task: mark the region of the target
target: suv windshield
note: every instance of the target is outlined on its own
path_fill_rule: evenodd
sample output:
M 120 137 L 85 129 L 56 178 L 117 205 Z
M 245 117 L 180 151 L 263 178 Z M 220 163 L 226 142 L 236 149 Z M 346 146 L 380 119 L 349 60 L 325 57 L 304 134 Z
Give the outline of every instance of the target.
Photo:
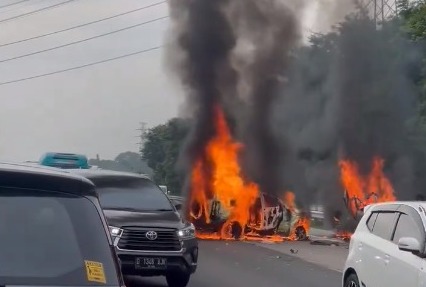
M 172 211 L 174 210 L 169 200 L 162 190 L 150 180 L 142 178 L 122 177 L 114 177 L 91 178 L 90 180 L 96 185 L 102 207 L 105 209 L 131 210 L 140 211 Z
M 87 198 L 74 195 L 38 190 L 25 190 L 0 187 L 0 257 L 3 261 L 0 265 L 0 285 L 55 285 L 68 286 L 119 285 L 108 239 L 99 214 L 93 203 Z M 93 276 L 89 270 L 97 269 L 97 276 Z

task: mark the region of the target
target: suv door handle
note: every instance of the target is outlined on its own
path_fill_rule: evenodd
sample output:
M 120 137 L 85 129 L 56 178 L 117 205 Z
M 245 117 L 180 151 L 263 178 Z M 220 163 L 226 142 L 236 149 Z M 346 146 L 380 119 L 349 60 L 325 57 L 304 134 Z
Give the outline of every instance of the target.
M 386 254 L 385 253 L 384 259 L 385 265 L 388 265 L 390 261 L 390 255 Z
M 360 243 L 358 245 L 358 249 L 362 249 L 363 245 L 364 244 Z

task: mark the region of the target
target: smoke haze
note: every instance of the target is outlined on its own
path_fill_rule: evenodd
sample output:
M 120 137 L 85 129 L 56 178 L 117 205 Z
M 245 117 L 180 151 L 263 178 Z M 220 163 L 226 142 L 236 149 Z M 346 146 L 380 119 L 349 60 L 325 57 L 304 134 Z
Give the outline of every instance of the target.
M 327 207 L 329 214 L 343 208 L 343 191 L 339 181 L 338 161 L 343 158 L 357 161 L 361 173 L 365 175 L 370 172 L 373 156 L 382 156 L 385 160 L 385 172 L 391 179 L 398 197 L 402 199 L 414 199 L 418 179 L 414 178 L 414 148 L 409 139 L 410 126 L 406 124 L 416 116 L 415 101 L 418 92 L 413 82 L 409 80 L 410 72 L 416 64 L 418 53 L 410 46 L 409 41 L 401 36 L 395 23 L 386 24 L 379 33 L 373 21 L 361 14 L 353 15 L 335 29 L 334 33 L 327 34 L 328 42 L 321 38 L 312 39 L 310 48 L 301 49 L 295 58 L 288 86 L 276 105 L 274 116 L 277 133 L 287 140 L 294 160 L 284 163 L 283 173 L 289 186 L 295 189 L 297 196 L 305 205 L 319 200 Z M 409 56 L 399 56 L 402 51 Z

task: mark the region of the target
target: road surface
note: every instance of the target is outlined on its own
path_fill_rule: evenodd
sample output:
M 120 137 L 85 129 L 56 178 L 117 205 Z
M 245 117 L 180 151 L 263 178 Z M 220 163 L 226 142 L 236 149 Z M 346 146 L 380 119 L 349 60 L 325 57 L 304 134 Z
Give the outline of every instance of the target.
M 197 272 L 192 277 L 188 287 L 260 287 L 264 286 L 273 287 L 341 287 L 341 273 L 321 266 L 317 264 L 309 263 L 298 258 L 298 256 L 289 255 L 257 245 L 241 242 L 202 241 L 200 244 L 199 264 Z M 153 287 L 166 287 L 167 285 L 164 278 L 133 278 L 127 283 L 128 287 L 144 286 Z

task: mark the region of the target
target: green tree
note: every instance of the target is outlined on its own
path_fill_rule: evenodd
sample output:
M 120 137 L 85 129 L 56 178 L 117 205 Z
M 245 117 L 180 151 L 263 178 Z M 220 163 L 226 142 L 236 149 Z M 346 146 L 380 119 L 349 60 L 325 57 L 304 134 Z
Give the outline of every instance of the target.
M 177 170 L 177 165 L 179 154 L 189 130 L 189 124 L 184 119 L 175 118 L 170 120 L 165 124 L 159 125 L 149 130 L 146 136 L 146 141 L 142 150 L 141 149 L 142 156 L 154 173 L 153 178 L 156 183 L 160 185 L 166 185 L 172 194 L 180 194 L 182 187 L 184 178 Z

